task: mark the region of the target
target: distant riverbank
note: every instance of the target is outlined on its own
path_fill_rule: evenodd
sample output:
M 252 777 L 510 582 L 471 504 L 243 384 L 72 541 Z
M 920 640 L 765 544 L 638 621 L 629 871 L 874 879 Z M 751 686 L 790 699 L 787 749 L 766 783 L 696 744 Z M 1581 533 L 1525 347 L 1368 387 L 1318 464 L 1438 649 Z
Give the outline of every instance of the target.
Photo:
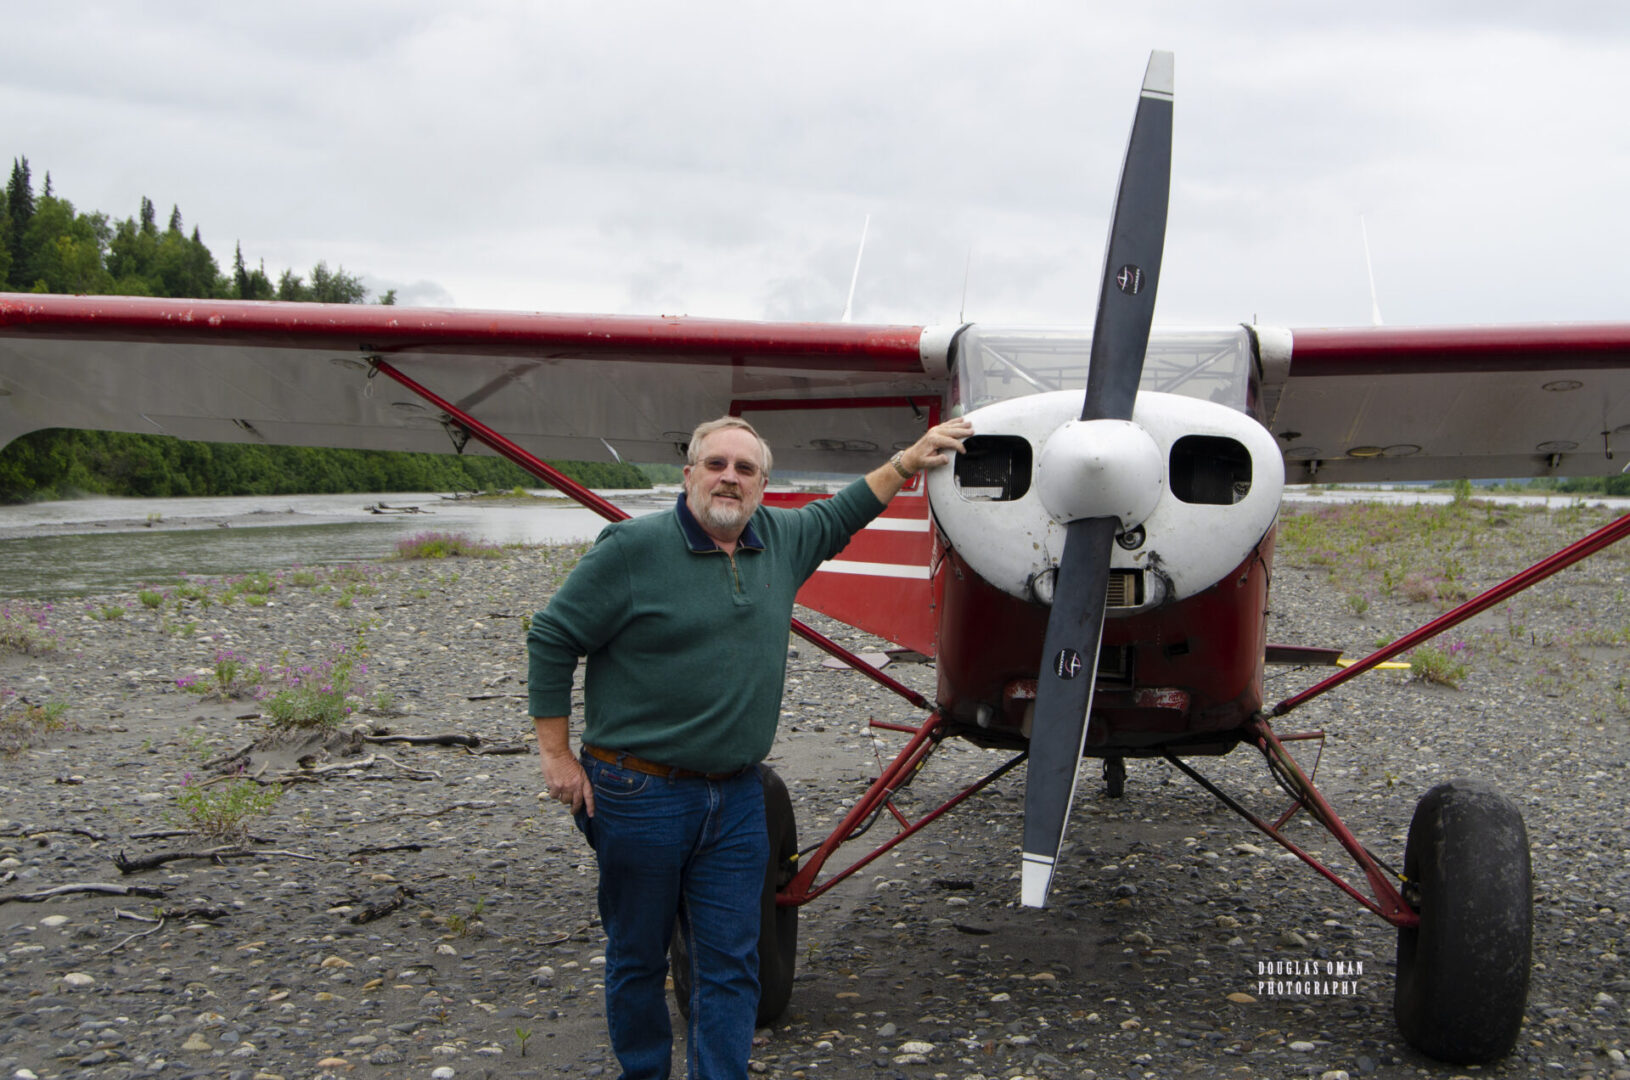
M 97 498 L 0 507 L 0 596 L 31 598 L 129 590 L 153 583 L 174 581 L 181 574 L 231 574 L 304 565 L 378 561 L 391 553 L 397 541 L 420 532 L 456 532 L 497 544 L 540 544 L 593 540 L 605 523 L 599 516 L 562 498 L 451 499 L 435 493 L 366 494 L 139 499 Z M 615 491 L 602 493 L 634 516 L 671 504 L 673 490 Z

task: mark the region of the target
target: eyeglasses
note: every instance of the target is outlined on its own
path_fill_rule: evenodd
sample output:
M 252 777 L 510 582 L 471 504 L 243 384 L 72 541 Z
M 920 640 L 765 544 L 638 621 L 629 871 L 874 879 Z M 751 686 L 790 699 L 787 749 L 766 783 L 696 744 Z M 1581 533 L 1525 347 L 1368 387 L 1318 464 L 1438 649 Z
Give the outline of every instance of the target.
M 709 473 L 721 473 L 733 464 L 735 472 L 742 477 L 750 479 L 760 474 L 760 467 L 757 463 L 739 458 L 732 463 L 728 458 L 715 456 L 703 459 L 700 463 Z

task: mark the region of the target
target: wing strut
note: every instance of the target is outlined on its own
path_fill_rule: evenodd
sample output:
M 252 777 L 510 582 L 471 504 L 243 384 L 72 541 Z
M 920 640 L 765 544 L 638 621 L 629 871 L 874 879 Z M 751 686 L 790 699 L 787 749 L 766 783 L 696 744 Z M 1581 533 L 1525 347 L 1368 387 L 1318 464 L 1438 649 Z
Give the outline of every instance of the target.
M 371 358 L 369 377 L 384 374 L 433 405 L 477 440 L 505 458 L 609 521 L 625 520 L 629 514 L 554 468 L 544 461 L 423 386 L 378 356 Z M 853 653 L 795 618 L 790 625 L 794 632 L 919 708 L 931 710 L 932 704 L 919 693 L 905 686 Z
M 1268 715 L 1278 717 L 1371 668 L 1426 641 L 1584 558 L 1630 535 L 1630 513 L 1604 526 L 1566 548 L 1546 558 L 1361 660 L 1274 706 Z

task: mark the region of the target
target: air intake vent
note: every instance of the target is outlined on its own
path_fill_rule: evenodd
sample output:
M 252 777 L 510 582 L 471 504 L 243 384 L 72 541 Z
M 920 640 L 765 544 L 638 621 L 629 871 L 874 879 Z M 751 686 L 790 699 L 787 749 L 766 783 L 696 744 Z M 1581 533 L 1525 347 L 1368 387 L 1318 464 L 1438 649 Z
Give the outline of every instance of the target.
M 1107 608 L 1130 608 L 1140 606 L 1144 600 L 1142 572 L 1138 570 L 1111 570 L 1107 591 Z

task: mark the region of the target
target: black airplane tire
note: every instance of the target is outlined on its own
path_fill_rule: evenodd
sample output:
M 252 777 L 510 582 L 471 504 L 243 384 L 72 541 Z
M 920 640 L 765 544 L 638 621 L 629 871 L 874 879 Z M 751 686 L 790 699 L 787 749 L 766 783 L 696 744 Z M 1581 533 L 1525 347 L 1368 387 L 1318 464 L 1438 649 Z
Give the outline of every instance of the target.
M 796 969 L 798 907 L 776 905 L 776 893 L 795 868 L 798 849 L 795 817 L 789 792 L 780 777 L 769 766 L 760 766 L 765 798 L 767 830 L 770 842 L 770 852 L 761 899 L 761 925 L 758 953 L 760 992 L 755 1026 L 763 1027 L 780 1017 L 789 1003 Z M 681 1014 L 688 1019 L 690 1003 L 690 948 L 682 924 L 677 924 L 670 948 L 670 968 L 676 1002 Z
M 764 788 L 770 853 L 761 900 L 761 931 L 759 943 L 760 998 L 756 1024 L 762 1027 L 779 1018 L 789 1005 L 796 969 L 799 907 L 777 905 L 775 896 L 796 870 L 798 846 L 795 816 L 790 794 L 781 778 L 769 766 L 761 766 Z
M 1106 786 L 1106 794 L 1108 798 L 1118 799 L 1124 796 L 1127 771 L 1124 757 L 1118 756 L 1112 756 L 1104 759 L 1103 770 L 1103 776 Z
M 1512 802 L 1483 781 L 1459 779 L 1431 788 L 1418 804 L 1409 829 L 1403 875 L 1418 893 L 1419 926 L 1399 931 L 1394 1011 L 1402 1035 L 1413 1047 L 1436 1059 L 1455 1064 L 1481 1064 L 1503 1057 L 1514 1047 L 1521 1025 L 1530 975 L 1532 928 L 1531 868 L 1527 834 L 1520 813 Z

